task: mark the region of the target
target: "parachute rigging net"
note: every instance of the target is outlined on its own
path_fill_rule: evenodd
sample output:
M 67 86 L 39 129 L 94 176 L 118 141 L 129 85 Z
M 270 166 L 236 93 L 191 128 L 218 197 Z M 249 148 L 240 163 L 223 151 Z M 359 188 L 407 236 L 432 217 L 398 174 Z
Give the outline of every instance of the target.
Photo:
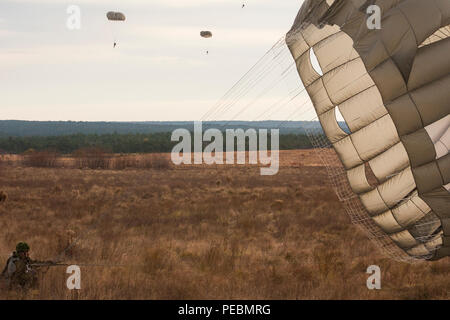
M 201 120 L 218 129 L 224 130 L 233 121 L 267 121 L 267 128 L 279 129 L 281 134 L 300 129 L 307 135 L 328 173 L 330 185 L 334 190 L 353 223 L 360 227 L 380 250 L 390 258 L 399 261 L 412 263 L 432 258 L 432 251 L 440 247 L 429 247 L 430 254 L 425 255 L 421 253 L 408 253 L 395 242 L 391 235 L 385 232 L 368 213 L 357 194 L 351 188 L 346 171 L 332 145 L 322 130 L 319 120 L 311 100 L 297 72 L 297 64 L 293 58 L 287 43 L 297 36 L 292 33 L 287 41 L 286 36 L 278 40 L 225 94 L 220 100 L 205 113 Z M 425 245 L 441 234 L 439 217 L 424 212 L 424 218 L 412 224 L 408 230 L 420 241 Z M 314 52 L 311 51 L 311 61 L 314 68 L 321 69 L 314 60 Z M 348 129 L 343 119 L 337 119 L 341 127 Z M 412 195 L 396 200 L 397 204 L 407 200 Z M 348 86 L 360 81 L 360 77 L 356 77 Z M 349 52 L 349 60 L 352 52 Z M 335 60 L 329 63 L 334 64 Z

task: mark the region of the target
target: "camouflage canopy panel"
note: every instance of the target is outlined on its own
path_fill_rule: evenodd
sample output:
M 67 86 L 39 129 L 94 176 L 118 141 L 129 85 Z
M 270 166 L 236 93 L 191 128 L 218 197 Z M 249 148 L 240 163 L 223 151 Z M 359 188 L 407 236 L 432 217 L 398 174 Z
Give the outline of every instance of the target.
M 306 0 L 286 38 L 286 42 L 295 61 L 299 75 L 309 95 L 325 134 L 341 162 L 347 183 L 358 205 L 371 222 L 402 254 L 401 260 L 437 260 L 450 255 L 450 50 L 450 0 Z M 376 4 L 381 10 L 381 29 L 370 29 L 367 23 L 369 16 L 366 8 Z M 338 122 L 337 114 L 341 114 L 349 130 L 342 129 Z

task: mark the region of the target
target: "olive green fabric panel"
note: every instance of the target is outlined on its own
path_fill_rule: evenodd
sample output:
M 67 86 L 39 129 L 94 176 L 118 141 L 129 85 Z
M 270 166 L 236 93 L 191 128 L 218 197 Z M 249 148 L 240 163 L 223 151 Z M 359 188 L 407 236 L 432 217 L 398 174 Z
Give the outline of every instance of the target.
M 449 193 L 446 189 L 441 187 L 439 189 L 426 193 L 421 196 L 426 203 L 431 207 L 438 217 L 442 218 L 444 233 L 446 236 L 450 236 L 450 200 Z M 445 219 L 447 219 L 446 224 L 444 222 Z
M 411 96 L 421 116 L 424 127 L 446 116 L 450 113 L 450 74 L 445 77 L 439 79 L 411 92 Z M 450 59 L 450 53 L 446 56 Z
M 412 91 L 450 74 L 450 59 L 449 55 L 450 49 L 450 38 L 447 38 L 424 47 L 420 48 L 417 52 L 408 82 L 408 90 Z
M 395 100 L 386 106 L 387 109 L 393 120 L 396 125 L 398 133 L 401 136 L 413 133 L 424 127 L 421 118 L 421 116 L 415 104 L 411 98 L 410 94 L 406 94 L 401 97 Z M 408 119 L 408 121 L 403 121 L 404 119 Z
M 421 195 L 443 186 L 443 178 L 436 161 L 434 161 L 413 169 L 413 173 L 420 196 Z M 448 196 L 450 194 L 447 192 Z
M 447 155 L 437 160 L 437 163 L 443 179 L 444 185 L 450 183 L 450 154 L 447 154 Z M 450 206 L 448 210 L 450 211 Z
M 443 245 L 446 246 L 450 247 L 450 236 L 446 237 L 445 235 L 443 238 Z
M 369 72 L 373 80 L 376 84 L 382 96 L 385 103 L 386 104 L 407 93 L 407 87 L 403 77 L 399 70 L 396 66 L 395 62 L 391 59 L 387 59 L 371 71 Z M 362 56 L 364 61 L 364 56 Z
M 444 246 L 436 251 L 436 253 L 432 259 L 430 259 L 430 260 L 434 261 L 432 260 L 436 261 L 446 257 L 450 256 L 450 247 L 444 245 Z
M 402 137 L 400 137 L 410 158 L 410 161 L 412 168 L 415 168 L 435 160 L 436 158 L 436 151 L 433 142 L 424 128 L 423 128 L 413 133 Z

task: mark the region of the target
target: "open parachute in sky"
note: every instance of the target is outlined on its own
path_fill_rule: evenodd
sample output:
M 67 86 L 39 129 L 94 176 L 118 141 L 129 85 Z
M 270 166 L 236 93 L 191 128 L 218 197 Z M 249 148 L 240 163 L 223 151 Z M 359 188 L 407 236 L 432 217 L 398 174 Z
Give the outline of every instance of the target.
M 115 12 L 111 11 L 107 13 L 107 19 L 111 21 L 125 21 L 126 19 L 125 15 L 124 14 L 120 12 Z
M 204 38 L 212 38 L 212 32 L 208 31 L 201 31 L 200 34 L 201 37 Z
M 110 30 L 114 43 L 114 48 L 116 47 L 119 37 L 120 26 L 119 25 L 123 23 L 126 19 L 126 15 L 120 12 L 109 11 L 106 15 L 108 22 Z
M 293 57 L 300 77 L 309 95 L 325 134 L 312 134 L 313 141 L 327 163 L 337 193 L 355 222 L 363 225 L 373 239 L 395 259 L 405 261 L 424 260 L 436 260 L 450 255 L 450 19 L 450 0 L 306 0 L 286 38 L 286 42 Z M 368 29 L 368 5 L 378 5 L 381 9 L 381 29 Z M 331 162 L 325 150 L 327 146 L 332 146 L 341 163 L 339 168 Z M 344 130 L 337 120 L 337 114 L 342 115 L 348 129 Z

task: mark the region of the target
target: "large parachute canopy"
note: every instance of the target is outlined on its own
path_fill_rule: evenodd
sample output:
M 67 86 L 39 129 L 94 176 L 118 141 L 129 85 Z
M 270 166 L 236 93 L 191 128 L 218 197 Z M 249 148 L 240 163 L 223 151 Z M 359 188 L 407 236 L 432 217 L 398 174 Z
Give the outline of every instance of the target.
M 201 37 L 206 38 L 212 38 L 212 36 L 213 36 L 211 31 L 201 31 L 200 34 Z
M 450 0 L 306 0 L 286 38 L 289 49 L 296 62 L 297 70 L 314 107 L 326 137 L 317 135 L 314 141 L 317 147 L 331 146 L 340 162 L 339 168 L 329 163 L 329 170 L 337 193 L 354 220 L 365 228 L 371 238 L 384 248 L 390 256 L 402 261 L 435 260 L 450 256 L 450 20 Z M 367 10 L 372 4 L 381 7 L 381 29 L 369 28 Z M 349 130 L 343 130 L 337 121 L 337 114 L 341 114 Z
M 126 19 L 125 15 L 124 14 L 120 12 L 115 12 L 111 11 L 107 13 L 107 19 L 111 21 L 125 21 Z

